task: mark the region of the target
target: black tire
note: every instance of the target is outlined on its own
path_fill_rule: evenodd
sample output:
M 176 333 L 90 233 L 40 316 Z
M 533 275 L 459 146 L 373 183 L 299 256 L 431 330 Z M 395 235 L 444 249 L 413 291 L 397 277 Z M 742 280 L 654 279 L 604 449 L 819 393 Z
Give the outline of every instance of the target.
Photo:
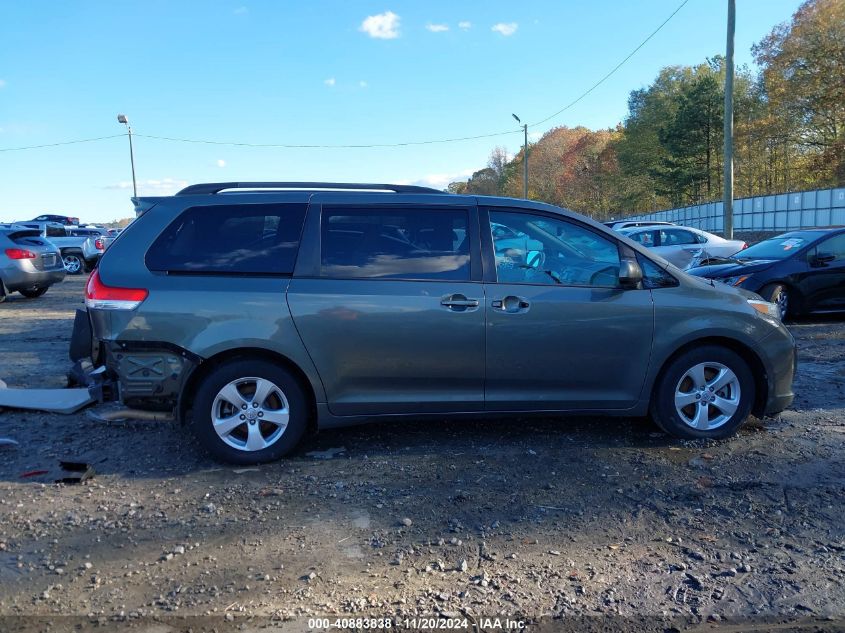
M 74 275 L 78 275 L 83 273 L 84 265 L 84 259 L 81 251 L 70 250 L 68 251 L 63 251 L 61 254 L 67 274 Z
M 765 286 L 758 293 L 765 300 L 776 304 L 780 310 L 781 320 L 785 320 L 797 314 L 797 308 L 798 298 L 793 290 L 782 284 L 773 283 Z
M 19 290 L 20 294 L 26 297 L 31 299 L 39 297 L 45 294 L 49 287 L 45 286 L 43 287 L 36 287 L 25 289 Z
M 6 299 L 7 295 L 5 289 L 1 281 L 0 284 L 0 303 L 3 303 Z
M 242 465 L 255 464 L 277 460 L 291 452 L 299 443 L 307 428 L 310 411 L 305 393 L 297 380 L 285 369 L 268 361 L 243 359 L 229 362 L 219 366 L 203 379 L 196 390 L 190 422 L 193 432 L 203 447 L 216 459 L 230 463 Z M 230 383 L 249 378 L 258 378 L 269 381 L 278 387 L 287 403 L 289 414 L 287 425 L 278 437 L 266 448 L 252 451 L 234 447 L 222 439 L 215 430 L 212 420 L 213 407 L 220 391 Z M 245 440 L 250 430 L 246 421 L 237 426 L 228 437 L 232 441 Z M 273 425 L 257 420 L 252 420 L 259 424 L 252 429 L 258 429 L 265 438 L 272 438 Z M 225 407 L 227 403 L 218 401 L 218 406 Z M 243 384 L 248 391 L 251 383 L 247 382 Z M 272 399 L 278 399 L 277 395 L 272 395 Z
M 707 345 L 688 350 L 670 362 L 661 373 L 653 391 L 650 410 L 653 421 L 668 434 L 683 439 L 722 439 L 732 436 L 745 421 L 751 412 L 755 397 L 755 381 L 748 364 L 737 354 L 730 349 L 713 345 Z M 695 401 L 679 412 L 676 408 L 676 391 L 698 395 L 697 389 L 685 385 L 681 380 L 688 381 L 684 376 L 690 369 L 704 363 L 719 364 L 732 371 L 738 382 L 737 402 L 735 411 L 727 420 L 715 428 L 705 429 L 695 428 L 681 417 L 681 412 L 686 417 L 692 417 L 699 409 L 701 400 Z M 716 421 L 719 413 L 727 415 L 715 406 L 707 405 L 706 415 Z M 717 391 L 713 394 L 706 394 L 704 398 L 711 398 L 715 395 L 733 395 L 726 391 Z M 734 386 L 728 386 L 724 390 L 732 390 Z

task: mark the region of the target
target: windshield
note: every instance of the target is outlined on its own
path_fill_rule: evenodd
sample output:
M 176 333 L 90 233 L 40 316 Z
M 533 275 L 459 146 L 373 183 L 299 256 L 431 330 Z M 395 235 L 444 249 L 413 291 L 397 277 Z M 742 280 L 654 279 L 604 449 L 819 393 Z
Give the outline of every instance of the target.
M 758 243 L 734 255 L 734 257 L 744 260 L 762 259 L 773 260 L 785 259 L 808 244 L 815 239 L 816 234 L 809 234 L 791 233 L 768 239 Z

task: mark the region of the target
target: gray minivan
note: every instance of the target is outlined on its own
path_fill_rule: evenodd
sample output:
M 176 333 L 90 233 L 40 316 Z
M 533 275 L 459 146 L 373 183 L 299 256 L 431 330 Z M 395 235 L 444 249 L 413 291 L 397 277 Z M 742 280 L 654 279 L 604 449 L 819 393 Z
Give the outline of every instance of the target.
M 795 357 L 794 341 L 772 305 L 756 295 L 688 275 L 611 229 L 571 211 L 525 200 L 451 194 L 414 186 L 302 183 L 222 183 L 191 186 L 170 197 L 134 199 L 139 217 L 115 241 L 87 282 L 86 302 L 97 345 L 95 363 L 105 364 L 125 405 L 170 410 L 191 426 L 199 442 L 218 459 L 244 464 L 276 459 L 291 451 L 307 431 L 386 417 L 518 415 L 528 413 L 636 416 L 650 415 L 666 432 L 681 438 L 723 438 L 733 434 L 748 416 L 777 413 L 791 404 Z

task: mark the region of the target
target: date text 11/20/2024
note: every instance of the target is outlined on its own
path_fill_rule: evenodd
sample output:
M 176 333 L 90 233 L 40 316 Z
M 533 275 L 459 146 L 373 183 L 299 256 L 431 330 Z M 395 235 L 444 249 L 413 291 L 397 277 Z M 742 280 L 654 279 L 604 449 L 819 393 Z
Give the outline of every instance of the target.
M 388 618 L 312 618 L 308 620 L 308 628 L 312 630 L 344 629 L 365 630 L 382 630 L 394 628 L 405 630 L 468 630 L 471 622 L 466 618 L 417 617 L 396 619 Z M 526 623 L 522 620 L 497 617 L 482 617 L 472 624 L 483 630 L 498 630 L 521 631 L 526 628 Z

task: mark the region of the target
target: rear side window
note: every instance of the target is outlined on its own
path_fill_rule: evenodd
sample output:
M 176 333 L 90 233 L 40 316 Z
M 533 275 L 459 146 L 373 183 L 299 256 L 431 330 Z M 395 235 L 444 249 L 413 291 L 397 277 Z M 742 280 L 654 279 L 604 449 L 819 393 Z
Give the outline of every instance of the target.
M 417 209 L 324 208 L 321 225 L 321 273 L 324 277 L 429 280 L 470 280 L 470 252 L 468 234 L 468 212 L 464 209 Z
M 236 274 L 292 274 L 298 250 L 299 241 L 306 210 L 306 204 L 217 205 L 189 208 L 177 217 L 153 243 L 146 255 L 146 263 L 149 270 L 175 273 Z
M 53 226 L 46 226 L 46 237 L 50 238 L 51 237 L 67 237 L 67 232 L 63 227 Z

